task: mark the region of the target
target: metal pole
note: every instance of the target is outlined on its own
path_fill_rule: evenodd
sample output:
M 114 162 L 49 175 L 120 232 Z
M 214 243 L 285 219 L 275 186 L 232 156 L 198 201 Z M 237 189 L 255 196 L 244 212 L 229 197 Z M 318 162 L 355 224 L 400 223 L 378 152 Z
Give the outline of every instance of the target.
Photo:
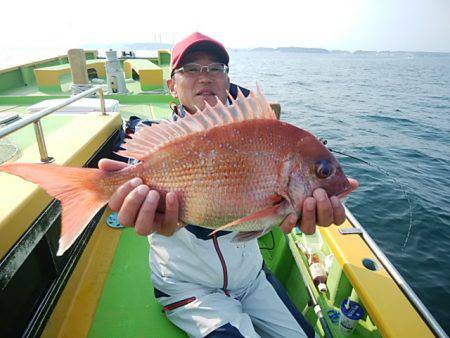
M 50 163 L 54 161 L 54 158 L 48 156 L 47 150 L 43 133 L 42 126 L 39 119 L 38 121 L 33 122 L 39 150 L 41 162 L 46 163 Z
M 99 95 L 101 107 L 102 115 L 104 116 L 108 115 L 106 113 L 105 102 L 104 93 L 102 89 L 100 87 L 98 91 L 99 93 Z
M 47 149 L 45 143 L 44 135 L 40 120 L 41 118 L 50 114 L 69 104 L 98 91 L 99 92 L 102 115 L 106 117 L 106 110 L 103 90 L 98 87 L 94 87 L 70 98 L 63 102 L 52 107 L 47 108 L 8 125 L 0 129 L 0 138 L 8 135 L 15 131 L 20 129 L 32 123 L 33 122 L 41 159 L 42 162 L 47 163 L 53 162 L 54 158 L 48 156 Z
M 94 87 L 70 98 L 63 102 L 52 107 L 47 108 L 40 111 L 32 115 L 28 116 L 1 129 L 0 130 L 0 138 L 6 136 L 15 131 L 29 124 L 38 120 L 43 117 L 48 115 L 84 97 L 96 92 L 101 88 Z

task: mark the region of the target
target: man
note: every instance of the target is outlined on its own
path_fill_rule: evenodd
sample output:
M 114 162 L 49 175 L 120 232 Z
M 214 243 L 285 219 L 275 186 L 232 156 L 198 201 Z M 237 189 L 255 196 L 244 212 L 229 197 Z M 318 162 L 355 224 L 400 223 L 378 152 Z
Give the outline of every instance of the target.
M 137 233 L 150 236 L 152 278 L 157 299 L 163 306 L 169 319 L 192 337 L 256 337 L 260 336 L 287 337 L 314 336 L 314 332 L 288 299 L 279 284 L 270 273 L 263 268 L 263 262 L 256 239 L 241 243 L 231 242 L 235 234 L 226 230 L 209 237 L 210 230 L 191 225 L 181 224 L 178 219 L 178 200 L 175 194 L 169 192 L 165 199 L 165 213 L 158 213 L 157 209 L 160 198 L 159 193 L 142 184 L 142 179 L 135 178 L 121 186 L 110 200 L 110 208 L 119 211 L 119 221 L 125 226 L 134 226 Z M 194 33 L 174 46 L 172 57 L 172 75 L 167 83 L 172 95 L 180 100 L 180 105 L 174 109 L 174 118 L 181 118 L 187 114 L 195 113 L 197 107 L 202 110 L 207 102 L 214 107 L 217 99 L 227 105 L 227 91 L 232 92 L 236 87 L 230 84 L 228 73 L 229 55 L 221 43 L 199 33 Z M 329 198 L 323 189 L 318 189 L 303 202 L 300 226 L 305 233 L 314 233 L 316 224 L 327 226 L 333 223 L 340 224 L 345 220 L 345 209 L 336 197 Z M 288 234 L 297 223 L 297 216 L 293 214 L 286 218 L 280 228 Z M 123 168 L 124 164 L 104 159 L 99 165 L 102 170 L 117 170 Z

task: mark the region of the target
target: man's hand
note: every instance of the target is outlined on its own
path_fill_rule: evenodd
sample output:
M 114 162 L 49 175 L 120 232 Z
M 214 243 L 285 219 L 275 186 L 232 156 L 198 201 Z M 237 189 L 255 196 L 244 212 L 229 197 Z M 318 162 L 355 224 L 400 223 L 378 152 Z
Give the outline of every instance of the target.
M 345 220 L 345 210 L 339 199 L 335 196 L 328 198 L 327 194 L 324 189 L 319 188 L 313 191 L 313 197 L 308 197 L 303 201 L 301 221 L 299 225 L 302 232 L 306 234 L 314 234 L 317 225 L 326 227 L 332 224 L 341 225 Z M 296 226 L 298 219 L 295 214 L 291 214 L 285 219 L 281 225 L 282 231 L 289 234 L 294 226 Z M 353 189 L 356 189 L 359 185 L 358 181 L 352 179 L 348 179 Z
M 118 220 L 123 226 L 134 227 L 136 232 L 141 235 L 148 235 L 156 231 L 161 234 L 166 236 L 170 236 L 182 226 L 178 220 L 179 214 L 179 204 L 178 199 L 175 193 L 170 193 L 166 194 L 165 212 L 161 213 L 157 212 L 160 196 L 156 190 L 152 190 L 139 178 L 133 178 L 119 187 L 110 199 L 109 206 L 113 211 L 118 211 Z M 122 162 L 106 159 L 101 159 L 98 165 L 100 170 L 107 171 L 118 171 L 129 165 Z

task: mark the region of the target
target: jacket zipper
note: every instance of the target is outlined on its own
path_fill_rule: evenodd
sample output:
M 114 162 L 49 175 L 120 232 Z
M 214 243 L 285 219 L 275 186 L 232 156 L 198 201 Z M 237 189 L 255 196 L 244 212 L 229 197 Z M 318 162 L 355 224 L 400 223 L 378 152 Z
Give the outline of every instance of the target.
M 228 283 L 228 278 L 227 267 L 223 256 L 219 247 L 218 241 L 217 238 L 217 234 L 214 234 L 213 237 L 213 241 L 215 249 L 218 255 L 222 266 L 223 272 L 223 290 L 225 294 L 229 297 L 230 297 L 230 294 L 228 290 L 227 291 Z

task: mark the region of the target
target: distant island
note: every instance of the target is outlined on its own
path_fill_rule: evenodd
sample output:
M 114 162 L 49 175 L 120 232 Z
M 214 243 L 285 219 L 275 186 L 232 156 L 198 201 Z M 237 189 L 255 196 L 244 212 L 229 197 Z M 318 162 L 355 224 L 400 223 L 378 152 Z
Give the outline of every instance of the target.
M 389 55 L 394 54 L 421 55 L 446 56 L 450 55 L 450 52 L 436 52 L 414 51 L 378 51 L 356 50 L 352 52 L 344 50 L 330 50 L 323 48 L 292 47 L 280 47 L 276 48 L 266 47 L 258 47 L 256 48 L 228 48 L 233 51 L 268 52 L 299 53 L 335 54 L 349 54 L 374 55 Z M 167 49 L 171 50 L 174 44 L 153 42 L 143 42 L 141 43 L 121 43 L 87 44 L 82 47 L 86 49 L 112 49 L 120 51 L 141 50 L 151 50 L 155 51 L 161 49 Z
M 306 53 L 330 53 L 330 51 L 326 49 L 320 48 L 314 48 L 294 47 L 285 47 L 271 48 L 259 47 L 261 48 L 256 48 L 249 50 L 252 51 L 276 51 L 285 52 Z
M 291 47 L 280 47 L 276 48 L 264 47 L 256 47 L 258 48 L 246 49 L 246 51 L 255 52 L 278 52 L 301 53 L 309 53 L 332 54 L 347 54 L 354 53 L 352 54 L 371 55 L 387 55 L 394 54 L 423 55 L 446 56 L 450 55 L 450 52 L 434 52 L 412 51 L 375 51 L 357 50 L 353 52 L 344 50 L 330 50 L 322 48 Z M 242 50 L 244 49 L 233 49 L 236 51 Z

